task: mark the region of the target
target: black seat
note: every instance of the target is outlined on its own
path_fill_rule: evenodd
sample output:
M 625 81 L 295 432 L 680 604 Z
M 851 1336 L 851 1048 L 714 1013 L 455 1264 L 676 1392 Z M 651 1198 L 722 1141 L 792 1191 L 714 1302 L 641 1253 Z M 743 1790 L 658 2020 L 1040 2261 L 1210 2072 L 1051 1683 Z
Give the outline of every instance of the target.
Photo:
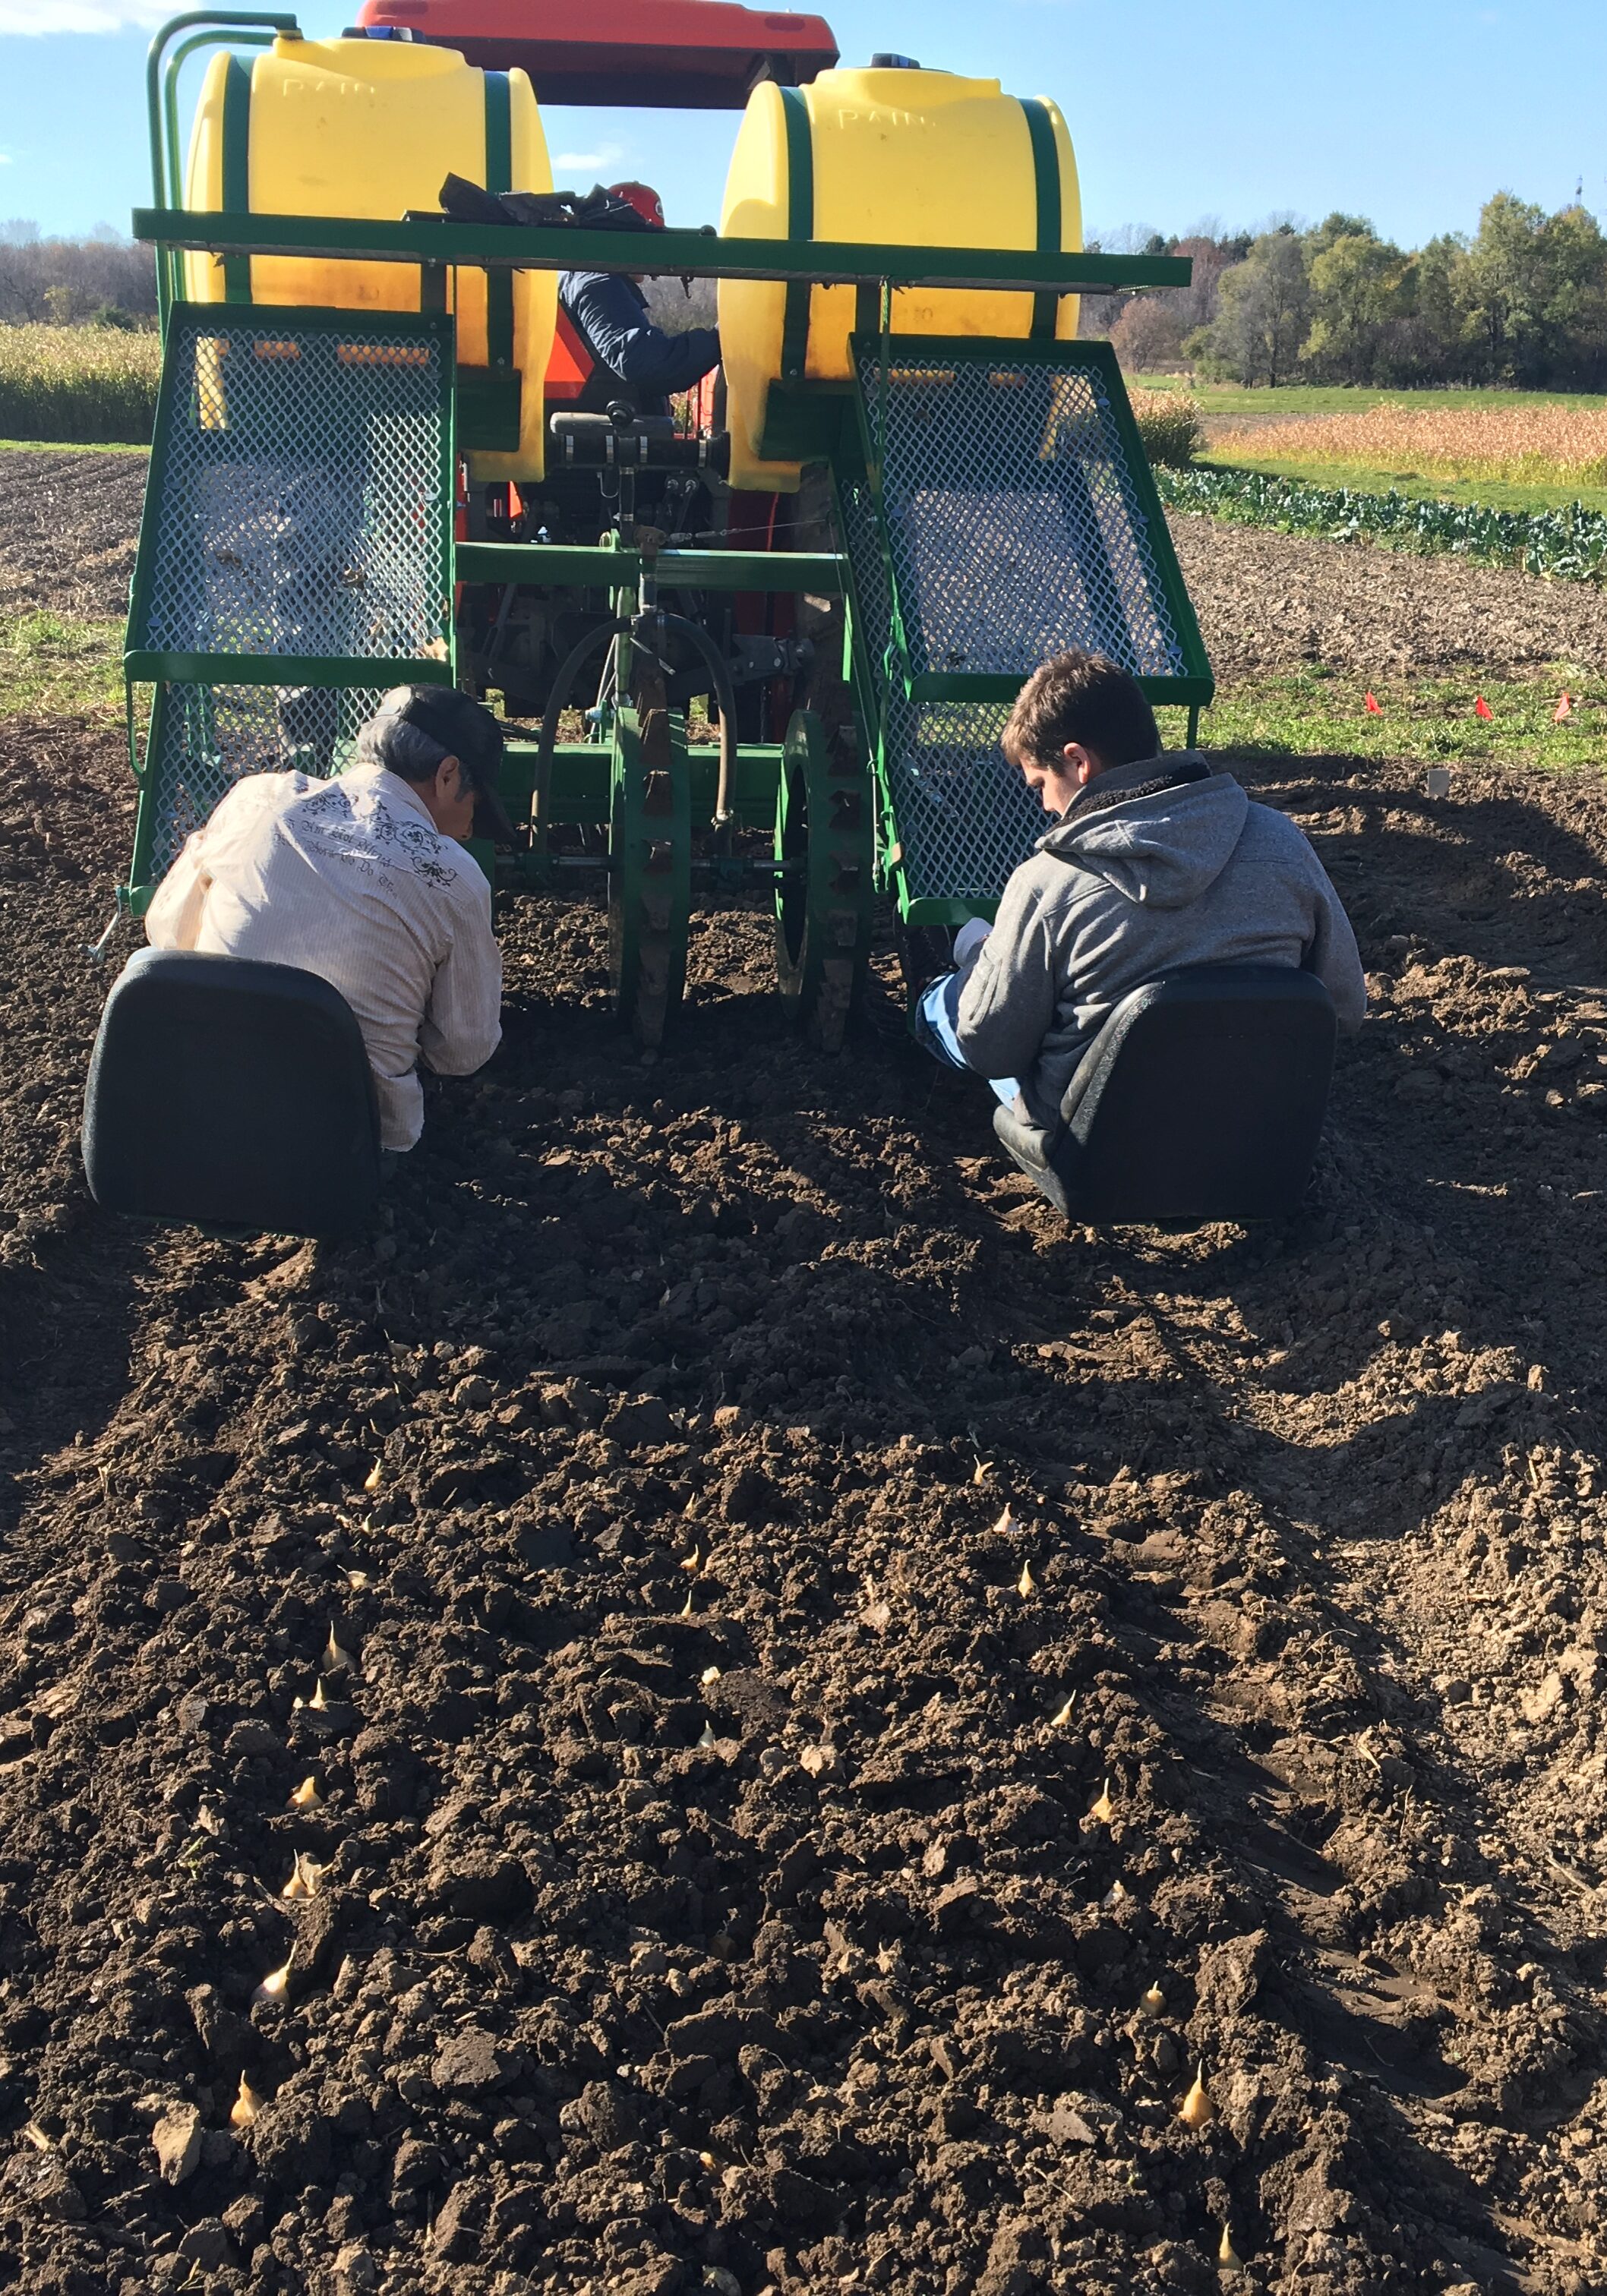
M 1283 1217 L 1298 1208 L 1315 1160 L 1331 1083 L 1337 1022 L 1329 992 L 1313 974 L 1288 966 L 1204 966 L 1178 971 L 1136 988 L 1117 1005 L 1079 1064 L 1062 1103 L 1062 1128 L 1052 1137 L 1000 1108 L 995 1128 L 1013 1156 L 1062 1214 L 1086 1222 L 1194 1226 L 1218 1220 L 1250 1221 Z
M 86 1086 L 83 1148 L 90 1192 L 98 1204 L 118 1212 L 160 1219 L 321 1237 L 349 1234 L 373 1213 L 381 1177 L 379 1124 L 373 1076 L 357 1020 L 340 993 L 319 976 L 288 965 L 148 947 L 135 954 L 112 988 L 102 1013 Z

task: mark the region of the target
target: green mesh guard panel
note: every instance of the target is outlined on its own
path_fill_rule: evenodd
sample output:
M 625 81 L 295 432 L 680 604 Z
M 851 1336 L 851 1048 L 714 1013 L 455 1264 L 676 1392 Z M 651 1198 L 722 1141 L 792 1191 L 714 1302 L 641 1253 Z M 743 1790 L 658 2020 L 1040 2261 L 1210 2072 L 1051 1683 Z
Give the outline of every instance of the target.
M 1067 343 L 1048 358 L 1013 360 L 1010 345 L 989 344 L 980 357 L 956 356 L 949 345 L 925 365 L 897 338 L 897 355 L 884 376 L 878 359 L 862 357 L 858 376 L 870 435 L 881 461 L 881 528 L 909 675 L 1027 676 L 1048 655 L 1071 646 L 1105 654 L 1140 677 L 1185 676 L 1194 668 L 1168 599 L 1158 553 L 1170 550 L 1147 520 L 1098 357 Z
M 193 831 L 203 825 L 226 791 L 246 775 L 296 769 L 320 778 L 339 771 L 352 758 L 356 732 L 378 706 L 382 689 L 324 686 L 289 688 L 172 684 L 160 692 L 146 764 L 146 797 L 151 816 L 151 845 L 143 873 L 146 882 L 157 885 Z
M 176 310 L 169 326 L 148 512 L 135 580 L 130 648 L 156 653 L 275 655 L 320 659 L 422 658 L 440 652 L 450 636 L 449 357 L 439 332 L 402 317 L 381 330 L 307 313 L 190 306 Z
M 882 767 L 902 850 L 905 883 L 911 898 L 931 897 L 996 900 L 1012 871 L 1027 857 L 1046 825 L 1039 803 L 998 750 L 998 739 L 1011 706 L 1005 702 L 913 701 L 885 676 L 884 659 L 890 635 L 887 571 L 867 488 L 846 483 L 838 491 L 845 550 L 849 554 L 863 644 L 873 664 L 881 728 Z

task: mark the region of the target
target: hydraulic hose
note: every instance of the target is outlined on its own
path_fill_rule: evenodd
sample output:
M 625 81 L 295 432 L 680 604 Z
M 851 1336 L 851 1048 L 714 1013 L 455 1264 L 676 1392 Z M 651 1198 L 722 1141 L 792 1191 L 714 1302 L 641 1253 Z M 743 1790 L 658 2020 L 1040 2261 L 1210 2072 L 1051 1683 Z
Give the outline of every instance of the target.
M 562 713 L 568 701 L 570 690 L 586 660 L 603 638 L 612 639 L 631 629 L 630 619 L 619 619 L 596 625 L 583 636 L 563 660 L 552 684 L 539 735 L 534 789 L 537 850 L 545 851 L 549 829 L 548 805 L 553 755 Z
M 720 716 L 718 774 L 713 822 L 717 828 L 726 827 L 733 817 L 731 801 L 738 739 L 734 688 L 727 662 L 704 630 L 686 618 L 654 608 L 644 615 L 598 624 L 578 640 L 555 673 L 541 726 L 536 768 L 534 795 L 539 848 L 545 849 L 548 827 L 548 800 L 553 757 L 560 718 L 578 671 L 600 643 L 632 630 L 644 640 L 644 623 L 650 625 L 654 635 L 674 631 L 690 641 L 709 670 Z
M 710 672 L 720 715 L 718 776 L 713 824 L 716 828 L 725 827 L 732 818 L 731 791 L 734 773 L 737 742 L 735 696 L 728 664 L 703 628 L 685 617 L 655 609 L 652 617 L 659 627 L 666 631 L 674 630 L 689 640 L 702 657 Z

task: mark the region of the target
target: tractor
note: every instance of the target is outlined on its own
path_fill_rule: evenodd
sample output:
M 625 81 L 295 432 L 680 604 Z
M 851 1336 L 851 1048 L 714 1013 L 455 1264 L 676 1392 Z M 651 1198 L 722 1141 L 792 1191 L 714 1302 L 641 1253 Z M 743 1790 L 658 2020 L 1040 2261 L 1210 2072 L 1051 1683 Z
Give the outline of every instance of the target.
M 510 723 L 503 793 L 516 841 L 475 852 L 499 892 L 607 890 L 613 1007 L 650 1050 L 674 1027 L 693 906 L 759 890 L 772 897 L 781 1001 L 823 1050 L 839 1046 L 865 974 L 878 894 L 910 937 L 988 914 L 1040 824 L 996 738 L 1018 688 L 1045 654 L 1071 644 L 1102 651 L 1136 674 L 1152 700 L 1201 708 L 1213 683 L 1118 367 L 1107 344 L 1078 339 L 1078 291 L 1186 283 L 1186 261 L 1084 253 L 1073 147 L 1057 106 L 891 54 L 844 67 L 823 20 L 700 0 L 363 0 L 357 26 L 336 40 L 305 38 L 290 14 L 204 12 L 177 17 L 152 42 L 148 86 L 154 203 L 134 224 L 157 254 L 165 358 L 126 653 L 139 808 L 121 914 L 138 918 L 183 841 L 239 775 L 271 768 L 338 772 L 381 693 L 401 682 L 454 682 L 500 706 Z M 552 181 L 541 104 L 601 102 L 740 111 L 718 230 L 671 227 L 626 240 Z M 561 273 L 621 269 L 717 283 L 723 372 L 663 419 L 597 390 L 592 353 L 557 301 Z M 207 58 L 188 135 L 180 131 L 180 72 Z

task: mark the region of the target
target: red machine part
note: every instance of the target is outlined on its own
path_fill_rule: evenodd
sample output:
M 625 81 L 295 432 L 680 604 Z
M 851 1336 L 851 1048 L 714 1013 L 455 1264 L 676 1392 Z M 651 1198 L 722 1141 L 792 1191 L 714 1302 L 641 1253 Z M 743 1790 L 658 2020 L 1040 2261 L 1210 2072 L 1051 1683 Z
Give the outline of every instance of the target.
M 758 80 L 799 86 L 836 63 L 839 51 L 828 25 L 819 16 L 762 12 L 719 0 L 594 0 L 582 11 L 570 0 L 363 0 L 357 20 L 361 26 L 410 30 L 417 40 L 455 48 L 472 65 L 491 70 L 524 69 L 543 103 L 742 110 Z

